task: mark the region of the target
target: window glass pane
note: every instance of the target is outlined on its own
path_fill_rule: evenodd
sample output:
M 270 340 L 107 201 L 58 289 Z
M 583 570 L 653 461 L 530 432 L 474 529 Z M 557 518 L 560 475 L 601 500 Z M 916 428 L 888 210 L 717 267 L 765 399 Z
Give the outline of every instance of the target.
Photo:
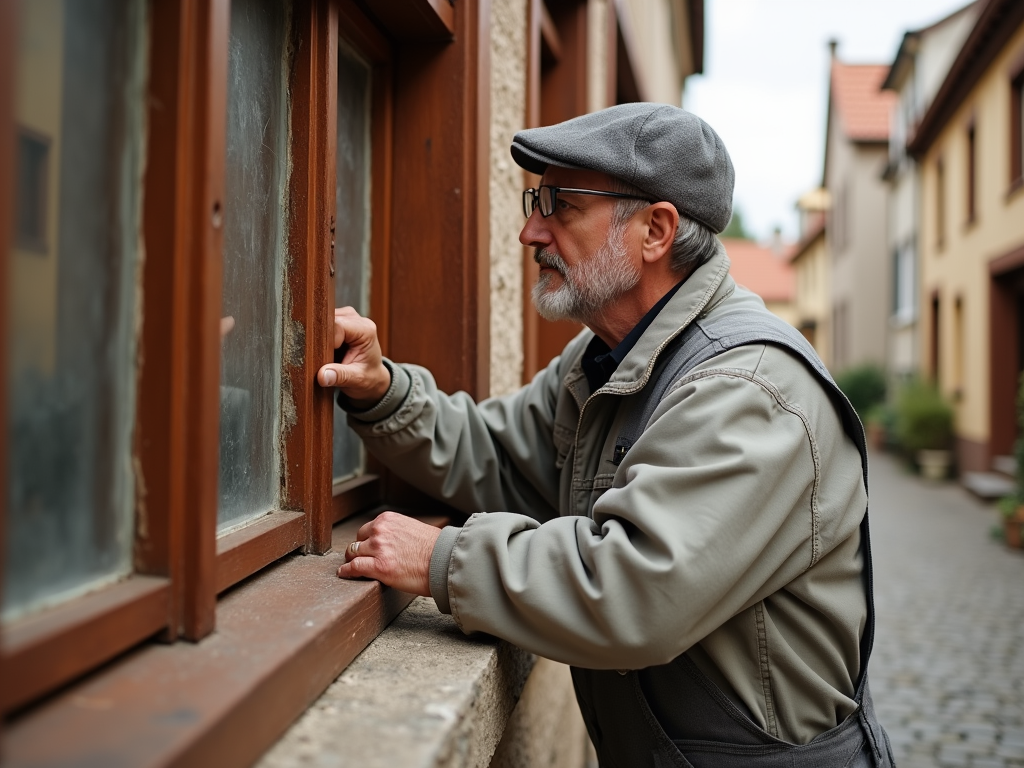
M 370 109 L 370 68 L 343 46 L 339 52 L 337 138 L 336 227 L 335 244 L 336 273 L 335 306 L 352 306 L 362 314 L 367 313 L 370 272 Z M 334 418 L 333 474 L 336 481 L 361 473 L 364 461 L 361 442 L 346 424 L 344 412 L 336 408 Z
M 132 0 L 21 0 L 19 11 L 15 111 L 18 124 L 15 235 L 10 255 L 11 342 L 9 348 L 9 479 L 3 610 L 5 620 L 65 599 L 123 576 L 130 571 L 134 487 L 131 452 L 134 409 L 136 306 L 144 104 L 146 4 Z
M 280 0 L 235 0 L 231 3 L 224 222 L 223 315 L 231 320 L 223 321 L 220 430 L 220 466 L 218 520 L 220 532 L 273 510 L 278 504 L 280 468 L 281 324 L 287 148 L 287 110 L 285 52 L 287 35 L 285 11 Z

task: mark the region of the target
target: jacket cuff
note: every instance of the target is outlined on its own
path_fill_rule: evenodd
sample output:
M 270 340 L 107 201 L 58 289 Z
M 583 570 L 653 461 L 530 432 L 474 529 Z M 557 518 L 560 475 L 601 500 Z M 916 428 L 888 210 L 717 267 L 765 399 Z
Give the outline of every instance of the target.
M 357 409 L 352 405 L 350 400 L 339 391 L 338 396 L 338 405 L 351 417 L 362 422 L 370 423 L 386 419 L 397 411 L 408 395 L 411 388 L 411 377 L 402 367 L 385 358 L 381 360 L 391 375 L 391 381 L 390 386 L 381 400 L 369 409 Z
M 446 526 L 436 541 L 431 556 L 429 574 L 429 584 L 431 595 L 441 613 L 451 614 L 448 583 L 449 565 L 456 542 L 463 529 L 455 526 Z

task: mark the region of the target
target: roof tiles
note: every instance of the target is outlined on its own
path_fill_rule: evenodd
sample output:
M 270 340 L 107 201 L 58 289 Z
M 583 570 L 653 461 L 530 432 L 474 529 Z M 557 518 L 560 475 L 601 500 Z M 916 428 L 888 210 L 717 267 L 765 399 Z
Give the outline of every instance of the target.
M 795 299 L 795 275 L 793 267 L 788 263 L 789 249 L 777 255 L 772 248 L 760 246 L 756 242 L 733 238 L 721 238 L 731 263 L 730 273 L 735 281 L 758 295 L 766 302 L 787 302 Z
M 880 90 L 889 70 L 889 65 L 852 65 L 833 60 L 831 71 L 831 97 L 840 121 L 840 128 L 849 139 L 856 141 L 886 141 L 889 135 L 890 119 L 890 109 L 896 98 L 895 92 Z

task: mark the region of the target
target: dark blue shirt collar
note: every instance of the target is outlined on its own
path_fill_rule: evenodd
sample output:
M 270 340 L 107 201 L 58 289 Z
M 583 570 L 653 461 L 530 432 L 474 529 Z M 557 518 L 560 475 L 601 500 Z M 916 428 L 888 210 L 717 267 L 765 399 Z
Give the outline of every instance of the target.
M 680 281 L 663 296 L 644 316 L 614 349 L 610 349 L 606 343 L 595 335 L 586 349 L 581 360 L 581 365 L 592 393 L 608 382 L 619 365 L 661 311 L 685 281 Z

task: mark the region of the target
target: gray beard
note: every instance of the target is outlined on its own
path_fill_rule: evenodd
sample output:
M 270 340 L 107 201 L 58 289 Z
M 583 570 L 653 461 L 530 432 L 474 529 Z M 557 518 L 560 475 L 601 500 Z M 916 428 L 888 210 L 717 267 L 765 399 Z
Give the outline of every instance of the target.
M 556 290 L 549 287 L 554 277 L 551 273 L 542 273 L 532 291 L 532 300 L 540 316 L 549 321 L 570 320 L 586 324 L 598 317 L 609 304 L 636 286 L 641 276 L 640 268 L 628 260 L 623 239 L 625 227 L 613 226 L 606 241 L 597 252 L 570 268 L 560 256 L 538 248 L 534 258 L 541 265 L 554 268 L 562 277 L 562 284 Z

